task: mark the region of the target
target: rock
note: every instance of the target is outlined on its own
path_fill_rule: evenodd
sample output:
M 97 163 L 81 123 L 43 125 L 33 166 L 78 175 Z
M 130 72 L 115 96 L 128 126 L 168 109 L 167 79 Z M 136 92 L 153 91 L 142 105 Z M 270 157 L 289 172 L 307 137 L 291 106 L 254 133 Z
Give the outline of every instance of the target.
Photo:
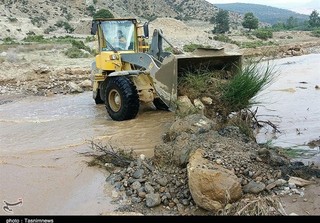
M 144 198 L 146 197 L 146 193 L 144 192 L 139 192 L 138 195 L 139 197 Z
M 179 96 L 177 100 L 177 108 L 176 112 L 178 115 L 183 117 L 194 113 L 196 112 L 196 109 L 190 100 L 187 96 Z
M 163 187 L 167 185 L 168 181 L 166 177 L 165 176 L 160 178 L 157 178 L 156 182 L 157 181 L 162 187 L 163 185 Z
M 201 100 L 205 105 L 211 105 L 213 102 L 212 98 L 208 97 L 202 97 Z
M 204 151 L 198 148 L 191 156 L 187 167 L 189 188 L 193 199 L 197 205 L 207 210 L 216 211 L 222 208 L 227 203 L 236 201 L 241 198 L 242 194 L 241 186 L 237 177 L 230 171 L 210 161 L 203 158 Z M 211 169 L 203 168 L 203 166 L 211 166 L 213 167 Z
M 243 191 L 246 193 L 257 194 L 264 190 L 266 187 L 264 183 L 260 182 L 250 181 L 252 182 L 250 182 L 246 185 L 243 187 Z
M 303 178 L 295 177 L 290 177 L 288 182 L 291 184 L 295 184 L 297 186 L 301 187 L 309 185 L 316 183 L 311 181 L 310 181 L 302 179 Z
M 141 188 L 141 183 L 137 181 L 136 181 L 131 185 L 132 189 L 137 190 L 140 188 Z
M 80 87 L 85 88 L 91 88 L 92 84 L 91 80 L 86 80 L 82 81 L 79 85 Z
M 113 190 L 112 193 L 112 198 L 118 198 L 119 197 L 119 193 L 117 191 Z
M 172 142 L 175 139 L 184 132 L 185 132 L 189 134 L 197 134 L 207 132 L 212 129 L 212 128 L 215 124 L 213 121 L 204 116 L 200 114 L 193 114 L 181 119 L 176 120 L 171 126 L 168 133 L 169 137 L 169 138 Z
M 137 169 L 132 175 L 133 178 L 138 179 L 142 178 L 144 174 L 144 170 L 142 169 Z
M 144 186 L 144 188 L 146 192 L 146 193 L 153 194 L 155 190 L 154 189 L 149 182 L 146 182 Z
M 146 206 L 150 208 L 155 207 L 159 205 L 160 205 L 161 201 L 160 195 L 157 192 L 156 194 L 152 193 L 153 194 L 147 194 L 146 197 Z
M 195 99 L 193 103 L 196 109 L 197 109 L 203 113 L 204 108 L 205 110 L 205 105 L 202 103 L 200 99 Z
M 73 93 L 81 93 L 85 91 L 80 87 L 80 86 L 73 82 L 71 82 L 67 85 L 70 87 L 70 92 Z

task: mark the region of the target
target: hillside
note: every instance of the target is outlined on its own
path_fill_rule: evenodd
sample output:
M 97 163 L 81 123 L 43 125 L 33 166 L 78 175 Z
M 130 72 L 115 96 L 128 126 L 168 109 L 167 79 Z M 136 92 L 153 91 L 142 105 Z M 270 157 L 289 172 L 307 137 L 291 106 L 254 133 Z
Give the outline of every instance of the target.
M 100 9 L 108 9 L 117 17 L 133 17 L 138 18 L 143 21 L 152 21 L 158 18 L 174 18 L 184 22 L 188 22 L 193 20 L 202 21 L 208 24 L 211 17 L 218 13 L 218 8 L 212 4 L 204 0 L 142 0 L 138 1 L 134 0 L 77 0 L 23 0 L 19 1 L 11 0 L 0 0 L 0 28 L 2 32 L 0 35 L 0 40 L 8 37 L 12 38 L 21 39 L 25 37 L 27 33 L 34 33 L 37 35 L 50 34 L 54 35 L 65 34 L 66 30 L 62 26 L 57 26 L 57 22 L 69 23 L 73 29 L 72 34 L 89 34 L 90 25 L 93 14 Z M 240 15 L 236 13 L 230 13 L 230 19 L 231 23 L 236 25 L 241 23 L 242 19 Z
M 267 22 L 265 23 L 275 24 L 278 22 L 286 22 L 288 18 L 292 16 L 300 21 L 308 20 L 309 19 L 308 15 L 305 15 L 294 12 L 289 10 L 268 6 L 258 4 L 236 3 L 231 3 L 229 4 L 213 4 L 218 7 L 225 10 L 232 11 L 237 13 L 244 14 L 248 12 L 252 12 L 261 22 Z

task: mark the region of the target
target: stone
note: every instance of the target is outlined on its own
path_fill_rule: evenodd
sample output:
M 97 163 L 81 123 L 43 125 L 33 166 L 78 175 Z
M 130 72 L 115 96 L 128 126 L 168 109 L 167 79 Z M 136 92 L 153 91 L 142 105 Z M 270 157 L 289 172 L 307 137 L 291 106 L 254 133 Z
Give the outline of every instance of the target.
M 136 181 L 131 185 L 132 189 L 137 190 L 141 187 L 141 183 L 137 181 Z
M 243 191 L 246 193 L 257 194 L 264 190 L 266 187 L 265 183 L 252 181 L 250 182 L 246 185 L 243 187 Z
M 165 186 L 167 185 L 168 181 L 166 177 L 165 176 L 163 177 L 157 178 L 157 180 L 156 180 L 160 185 L 164 187 Z
M 188 97 L 189 96 L 179 96 L 177 100 L 177 106 L 176 113 L 180 116 L 184 116 L 182 117 L 195 113 L 196 111 L 196 109 Z
M 145 198 L 146 200 L 146 206 L 150 208 L 155 207 L 161 204 L 161 199 L 159 194 L 157 192 L 156 194 L 152 193 L 153 194 L 147 194 Z
M 154 193 L 155 190 L 154 189 L 149 182 L 146 182 L 144 186 L 145 192 L 149 194 L 150 192 L 151 194 Z
M 132 175 L 133 178 L 138 179 L 142 178 L 144 174 L 144 170 L 142 169 L 137 169 Z
M 241 186 L 238 179 L 231 171 L 224 168 L 210 161 L 203 158 L 204 151 L 198 148 L 191 156 L 187 168 L 189 188 L 191 194 L 193 199 L 198 206 L 210 211 L 216 211 L 224 207 L 225 204 L 236 201 L 240 199 L 242 195 L 242 191 Z M 209 166 L 209 165 L 213 166 L 209 169 L 201 167 L 203 166 Z
M 203 104 L 207 105 L 211 105 L 213 102 L 212 98 L 208 97 L 202 97 L 201 100 L 203 103 Z
M 70 87 L 70 92 L 73 93 L 81 93 L 85 91 L 80 87 L 80 86 L 73 82 L 71 82 L 67 85 Z

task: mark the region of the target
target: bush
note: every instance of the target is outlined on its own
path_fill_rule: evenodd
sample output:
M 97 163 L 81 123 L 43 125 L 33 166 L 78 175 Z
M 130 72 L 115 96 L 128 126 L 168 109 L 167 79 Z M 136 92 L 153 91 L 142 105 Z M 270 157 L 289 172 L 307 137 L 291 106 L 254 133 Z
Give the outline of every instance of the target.
M 261 69 L 257 62 L 251 62 L 246 66 L 238 72 L 229 82 L 222 87 L 222 94 L 221 99 L 224 106 L 226 110 L 226 116 L 232 112 L 237 112 L 250 107 L 258 102 L 252 100 L 256 95 L 273 81 L 275 77 L 274 69 L 268 64 L 265 68 Z
M 95 41 L 95 36 L 87 36 L 85 40 L 85 42 L 91 42 Z
M 29 35 L 23 39 L 23 41 L 28 42 L 46 42 L 46 41 L 43 35 Z
M 18 19 L 14 17 L 10 17 L 8 18 L 9 22 L 17 22 L 18 20 Z
M 186 52 L 192 52 L 196 49 L 200 47 L 205 47 L 203 46 L 204 45 L 191 43 L 183 46 L 183 50 Z
M 267 40 L 268 38 L 272 38 L 273 36 L 273 32 L 271 30 L 263 29 L 258 29 L 260 30 L 256 30 L 254 33 L 254 35 L 258 38 L 263 40 Z
M 214 37 L 213 39 L 217 41 L 228 43 L 237 44 L 237 42 L 231 39 L 227 36 L 222 34 L 218 35 L 214 36 Z
M 265 46 L 273 45 L 277 45 L 277 44 L 271 41 L 265 42 L 264 42 L 260 40 L 259 41 L 247 42 L 243 42 L 236 44 L 241 48 L 255 48 Z
M 6 37 L 3 39 L 5 45 L 6 44 L 15 44 L 16 43 L 14 38 L 8 37 Z
M 56 22 L 55 25 L 56 26 L 59 28 L 63 28 L 62 27 L 66 30 L 67 33 L 72 33 L 74 30 L 74 28 L 67 22 L 60 20 Z
M 103 9 L 98 10 L 93 16 L 93 19 L 104 18 L 114 18 L 114 16 L 109 10 Z
M 66 56 L 70 58 L 86 58 L 90 56 L 90 54 L 86 52 L 85 52 L 82 50 L 75 47 L 71 47 L 73 48 L 69 48 L 65 53 Z
M 319 37 L 320 37 L 320 29 L 316 30 L 315 30 L 311 32 L 312 36 Z
M 72 47 L 79 49 L 82 49 L 86 51 L 91 52 L 91 49 L 87 46 L 85 45 L 83 41 L 71 40 Z
M 49 34 L 51 32 L 56 31 L 56 27 L 50 26 L 48 27 L 44 30 L 45 35 L 46 34 Z

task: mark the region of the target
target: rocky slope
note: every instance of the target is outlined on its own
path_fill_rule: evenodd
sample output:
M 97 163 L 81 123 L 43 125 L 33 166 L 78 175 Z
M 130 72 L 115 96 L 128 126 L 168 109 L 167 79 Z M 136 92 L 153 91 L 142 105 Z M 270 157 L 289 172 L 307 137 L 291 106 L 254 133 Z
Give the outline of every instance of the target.
M 35 34 L 40 35 L 49 32 L 53 34 L 65 33 L 65 30 L 54 25 L 59 21 L 63 21 L 68 23 L 75 29 L 73 33 L 78 34 L 89 34 L 89 25 L 93 14 L 100 9 L 104 8 L 109 10 L 117 17 L 132 17 L 139 18 L 144 21 L 151 21 L 157 18 L 165 17 L 178 19 L 182 21 L 198 20 L 203 21 L 209 24 L 208 20 L 218 12 L 218 8 L 214 6 L 210 3 L 204 0 L 145 0 L 141 1 L 129 0 L 106 0 L 98 1 L 88 0 L 84 1 L 80 0 L 65 1 L 61 0 L 56 0 L 52 1 L 46 0 L 24 0 L 20 1 L 8 0 L 2 0 L 0 6 L 0 27 L 3 31 L 0 36 L 0 40 L 8 37 L 22 39 L 28 33 L 34 32 Z M 234 13 L 230 13 L 230 20 L 232 24 L 241 23 L 242 17 L 238 14 Z

